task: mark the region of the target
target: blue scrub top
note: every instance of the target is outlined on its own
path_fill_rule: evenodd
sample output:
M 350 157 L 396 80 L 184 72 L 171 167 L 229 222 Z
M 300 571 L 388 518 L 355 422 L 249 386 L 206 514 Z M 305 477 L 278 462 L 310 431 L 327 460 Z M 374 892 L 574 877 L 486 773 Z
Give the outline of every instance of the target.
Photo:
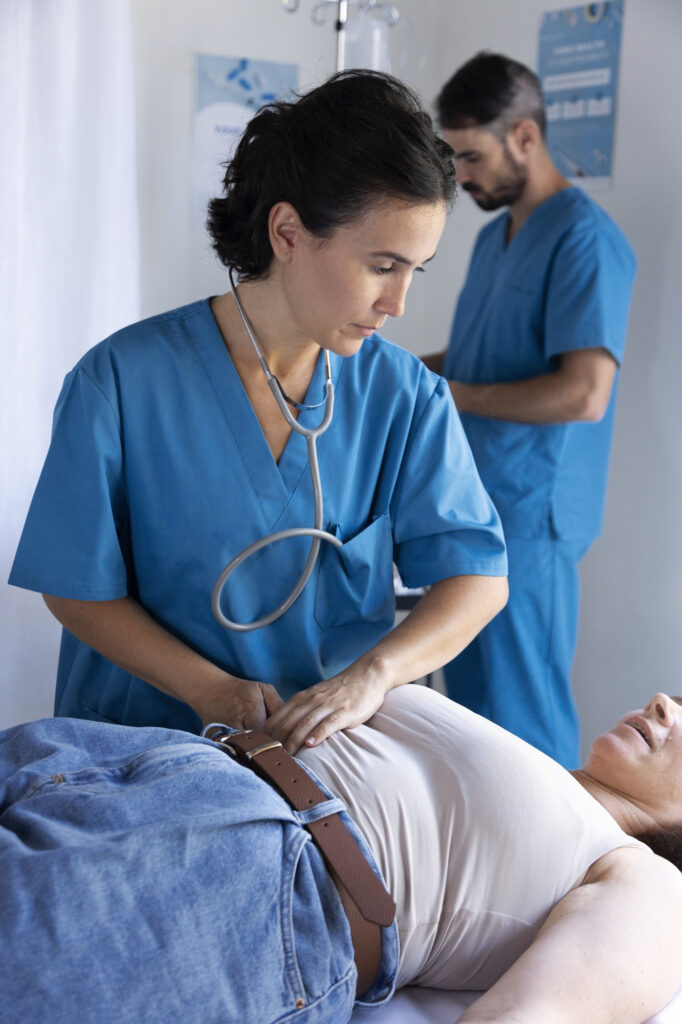
M 340 671 L 376 643 L 394 624 L 393 560 L 407 586 L 420 587 L 459 574 L 504 575 L 506 559 L 499 518 L 480 480 L 445 382 L 428 371 L 415 356 L 373 335 L 353 358 L 330 357 L 337 396 L 333 423 L 318 442 L 326 527 L 344 541 L 340 550 L 324 543 L 314 575 L 293 607 L 272 625 L 248 634 L 225 631 L 211 615 L 211 592 L 220 570 L 244 547 L 272 531 L 313 524 L 313 501 L 305 439 L 293 432 L 277 465 L 211 312 L 208 299 L 126 328 L 88 352 L 66 379 L 55 413 L 52 443 L 33 499 L 10 578 L 14 585 L 72 599 L 106 601 L 132 594 L 170 633 L 238 677 L 273 683 L 284 698 Z M 199 719 L 187 706 L 122 671 L 65 631 L 58 670 L 56 714 L 141 725 L 156 724 L 198 731 Z M 269 612 L 286 597 L 302 569 L 311 540 L 299 538 L 277 542 L 248 559 L 227 581 L 222 604 L 227 617 L 248 622 Z M 320 355 L 305 401 L 315 403 L 323 398 L 324 364 Z M 322 410 L 301 412 L 300 422 L 311 427 L 319 421 Z
M 604 347 L 620 365 L 622 359 L 636 262 L 628 241 L 613 220 L 579 188 L 566 188 L 539 205 L 507 246 L 508 211 L 488 223 L 478 236 L 464 288 L 459 299 L 443 370 L 445 377 L 469 383 L 487 383 L 522 379 L 556 370 L 561 353 L 582 349 Z M 506 535 L 529 538 L 557 536 L 565 540 L 592 540 L 601 530 L 607 471 L 617 387 L 616 380 L 604 419 L 596 423 L 528 424 L 464 414 L 462 422 L 483 482 L 499 510 Z

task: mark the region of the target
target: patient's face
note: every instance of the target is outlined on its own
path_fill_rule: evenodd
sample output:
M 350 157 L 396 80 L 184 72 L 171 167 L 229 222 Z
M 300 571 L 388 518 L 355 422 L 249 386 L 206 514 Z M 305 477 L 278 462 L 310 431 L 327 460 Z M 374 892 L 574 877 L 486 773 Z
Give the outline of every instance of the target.
M 629 797 L 646 810 L 662 825 L 676 824 L 682 820 L 682 698 L 658 693 L 643 709 L 626 714 L 609 732 L 597 737 L 593 744 L 585 765 L 586 771 L 603 784 Z

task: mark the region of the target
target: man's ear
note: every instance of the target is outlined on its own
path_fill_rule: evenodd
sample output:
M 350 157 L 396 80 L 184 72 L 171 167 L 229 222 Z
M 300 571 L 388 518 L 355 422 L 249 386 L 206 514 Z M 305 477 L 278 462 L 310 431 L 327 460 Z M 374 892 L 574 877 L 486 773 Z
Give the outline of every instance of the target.
M 290 262 L 296 248 L 301 242 L 304 230 L 299 215 L 292 205 L 283 201 L 277 203 L 271 208 L 268 219 L 269 238 L 274 257 L 283 262 Z
M 510 147 L 515 156 L 519 156 L 528 157 L 542 143 L 542 138 L 539 126 L 533 119 L 522 119 L 514 125 L 509 134 Z

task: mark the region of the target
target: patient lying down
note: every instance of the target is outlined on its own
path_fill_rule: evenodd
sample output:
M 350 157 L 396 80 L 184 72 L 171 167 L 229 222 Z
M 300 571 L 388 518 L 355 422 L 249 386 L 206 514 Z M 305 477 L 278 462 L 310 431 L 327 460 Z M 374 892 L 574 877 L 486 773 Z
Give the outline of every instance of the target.
M 382 967 L 360 1004 L 384 1001 L 396 985 L 419 984 L 446 989 L 489 989 L 464 1013 L 461 1024 L 640 1024 L 671 1000 L 682 980 L 679 934 L 682 917 L 682 873 L 632 836 L 669 849 L 682 821 L 682 706 L 661 693 L 595 741 L 583 770 L 571 773 L 505 731 L 425 688 L 404 685 L 392 691 L 372 720 L 299 754 L 302 761 L 347 808 L 356 839 L 378 867 L 397 905 L 396 926 L 383 929 Z M 268 785 L 205 738 L 163 729 L 144 729 L 53 718 L 0 733 L 0 844 L 3 884 L 0 888 L 0 979 L 9 1020 L 67 1022 L 244 1022 L 345 1022 L 352 1015 L 357 977 L 350 931 L 336 888 L 295 812 Z

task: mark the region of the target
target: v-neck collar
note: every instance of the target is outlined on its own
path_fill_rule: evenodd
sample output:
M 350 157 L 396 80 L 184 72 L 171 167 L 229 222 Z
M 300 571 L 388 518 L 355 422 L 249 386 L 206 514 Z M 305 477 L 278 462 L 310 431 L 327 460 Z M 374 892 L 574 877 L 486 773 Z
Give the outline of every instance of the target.
M 547 198 L 534 209 L 515 234 L 509 243 L 506 242 L 510 220 L 510 214 L 508 210 L 505 215 L 499 218 L 502 227 L 501 242 L 503 253 L 509 253 L 514 246 L 514 251 L 518 250 L 519 246 L 515 244 L 519 238 L 527 234 L 525 229 L 529 223 L 539 221 L 551 211 L 559 197 L 564 197 L 568 194 L 573 195 L 577 190 L 578 186 L 568 186 L 557 191 Z
M 190 327 L 193 340 L 231 431 L 234 443 L 240 454 L 243 465 L 251 481 L 255 497 L 263 512 L 269 528 L 273 528 L 288 505 L 308 470 L 307 445 L 304 437 L 292 430 L 279 461 L 275 461 L 260 423 L 225 343 L 212 311 L 210 297 L 200 304 L 201 317 L 200 326 Z M 320 350 L 304 401 L 305 405 L 323 401 L 325 392 L 324 355 Z M 318 424 L 324 415 L 324 405 L 318 409 L 300 411 L 298 420 L 301 425 L 310 428 Z M 343 359 L 330 352 L 332 379 L 337 386 Z

